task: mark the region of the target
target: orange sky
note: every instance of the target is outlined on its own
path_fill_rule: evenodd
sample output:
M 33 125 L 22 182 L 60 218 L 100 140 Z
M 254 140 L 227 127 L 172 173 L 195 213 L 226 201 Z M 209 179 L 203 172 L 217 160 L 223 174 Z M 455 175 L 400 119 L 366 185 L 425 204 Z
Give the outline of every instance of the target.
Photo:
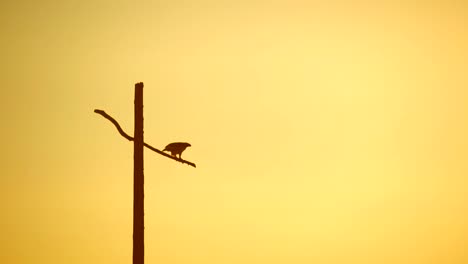
M 276 264 L 376 264 L 468 264 L 466 251 L 468 240 L 468 72 L 468 5 L 461 1 L 414 1 L 367 3 L 363 1 L 100 1 L 7 1 L 0 3 L 2 103 L 0 107 L 2 148 L 0 163 L 0 189 L 1 209 L 0 264 L 131 263 L 132 225 L 133 144 L 123 139 L 109 122 L 92 112 L 97 107 L 115 117 L 129 134 L 133 133 L 133 99 L 135 82 L 144 82 L 145 142 L 162 149 L 168 142 L 185 141 L 192 144 L 183 157 L 197 164 L 196 170 L 145 150 L 146 263 L 177 264 Z

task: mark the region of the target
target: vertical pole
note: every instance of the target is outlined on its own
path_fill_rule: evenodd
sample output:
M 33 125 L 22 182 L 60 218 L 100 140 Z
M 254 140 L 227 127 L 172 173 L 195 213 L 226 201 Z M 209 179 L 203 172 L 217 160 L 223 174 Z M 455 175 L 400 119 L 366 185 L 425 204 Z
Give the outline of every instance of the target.
M 135 84 L 134 118 L 134 183 L 133 218 L 133 264 L 144 264 L 144 161 L 143 150 L 144 146 L 143 133 L 143 82 Z

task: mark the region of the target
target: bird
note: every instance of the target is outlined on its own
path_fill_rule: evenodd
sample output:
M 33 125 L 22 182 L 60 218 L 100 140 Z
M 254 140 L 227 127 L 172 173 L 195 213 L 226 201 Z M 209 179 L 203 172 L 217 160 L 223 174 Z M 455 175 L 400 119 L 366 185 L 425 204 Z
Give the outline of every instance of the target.
M 180 159 L 181 159 L 181 155 L 182 153 L 186 148 L 191 146 L 191 144 L 184 142 L 173 142 L 175 143 L 171 143 L 166 146 L 163 151 L 167 151 L 171 152 L 171 155 L 177 158 L 177 154 L 178 154 Z

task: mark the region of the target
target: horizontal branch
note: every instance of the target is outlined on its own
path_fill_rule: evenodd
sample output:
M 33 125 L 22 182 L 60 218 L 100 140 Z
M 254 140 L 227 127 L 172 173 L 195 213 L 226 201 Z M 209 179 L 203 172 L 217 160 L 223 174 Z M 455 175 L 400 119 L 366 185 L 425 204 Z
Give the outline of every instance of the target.
M 105 118 L 112 122 L 117 129 L 120 134 L 125 138 L 130 141 L 134 141 L 134 138 L 128 135 L 121 127 L 118 122 L 104 111 L 103 110 L 95 109 L 94 112 L 101 115 Z M 182 163 L 184 163 L 194 167 L 197 167 L 194 163 L 172 156 L 162 151 L 157 149 L 146 143 L 144 143 L 144 146 L 157 153 L 166 157 Z

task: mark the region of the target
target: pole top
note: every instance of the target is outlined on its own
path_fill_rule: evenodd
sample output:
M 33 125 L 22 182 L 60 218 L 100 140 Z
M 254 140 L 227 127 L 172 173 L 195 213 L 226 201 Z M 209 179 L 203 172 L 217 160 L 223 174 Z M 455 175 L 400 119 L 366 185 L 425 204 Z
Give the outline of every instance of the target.
M 142 89 L 144 85 L 143 82 L 140 82 L 135 84 L 135 88 L 137 88 Z

